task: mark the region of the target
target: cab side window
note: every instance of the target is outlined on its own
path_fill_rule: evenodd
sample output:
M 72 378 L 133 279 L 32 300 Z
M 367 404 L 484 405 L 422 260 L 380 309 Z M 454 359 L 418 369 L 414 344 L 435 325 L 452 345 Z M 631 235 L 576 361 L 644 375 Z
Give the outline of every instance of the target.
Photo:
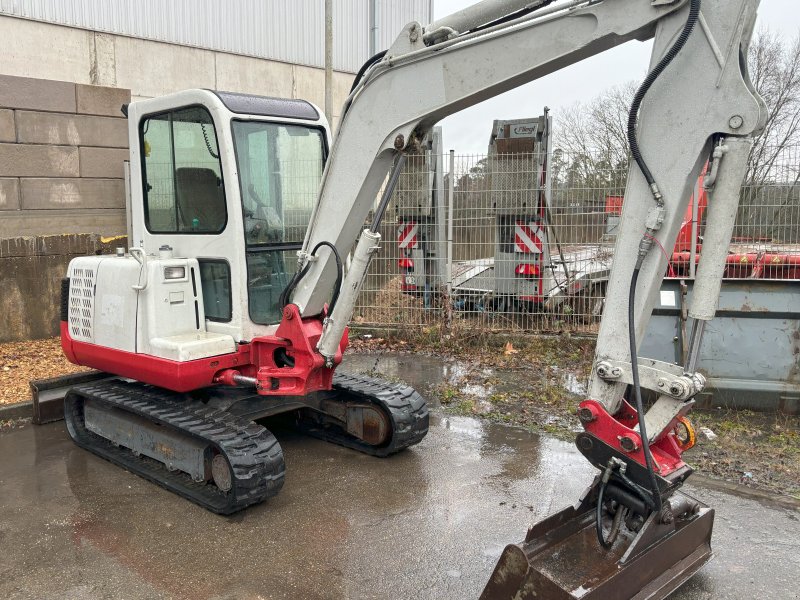
M 227 220 L 226 205 L 217 138 L 212 119 L 207 110 L 201 107 L 190 107 L 146 117 L 142 122 L 140 132 L 141 153 L 143 158 L 143 167 L 146 226 L 151 233 L 188 233 L 209 234 L 220 233 L 225 227 Z
M 199 263 L 201 284 L 206 318 L 211 321 L 222 322 L 230 322 L 232 317 L 232 300 L 230 267 L 225 260 L 198 259 Z

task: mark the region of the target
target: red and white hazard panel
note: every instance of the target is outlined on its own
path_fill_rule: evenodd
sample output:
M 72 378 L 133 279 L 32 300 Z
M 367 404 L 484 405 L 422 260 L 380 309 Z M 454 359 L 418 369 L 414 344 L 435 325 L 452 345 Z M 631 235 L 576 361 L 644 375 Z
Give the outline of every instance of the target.
M 517 221 L 515 225 L 515 248 L 516 252 L 525 253 L 542 253 L 543 249 L 545 234 L 543 228 L 535 222 L 526 223 L 522 221 Z
M 417 248 L 419 244 L 418 237 L 418 224 L 411 222 L 404 222 L 406 223 L 401 223 L 398 229 L 398 247 L 401 249 L 413 249 Z

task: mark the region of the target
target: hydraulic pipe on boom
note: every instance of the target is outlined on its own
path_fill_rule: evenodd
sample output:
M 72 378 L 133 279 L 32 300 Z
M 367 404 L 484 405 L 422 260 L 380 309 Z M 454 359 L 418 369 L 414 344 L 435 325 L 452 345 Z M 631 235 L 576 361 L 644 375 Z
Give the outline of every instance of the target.
M 531 12 L 552 3 L 555 0 L 484 0 L 454 13 L 442 19 L 431 23 L 425 27 L 424 42 L 430 45 L 456 37 L 460 34 L 471 31 L 501 19 L 505 20 Z

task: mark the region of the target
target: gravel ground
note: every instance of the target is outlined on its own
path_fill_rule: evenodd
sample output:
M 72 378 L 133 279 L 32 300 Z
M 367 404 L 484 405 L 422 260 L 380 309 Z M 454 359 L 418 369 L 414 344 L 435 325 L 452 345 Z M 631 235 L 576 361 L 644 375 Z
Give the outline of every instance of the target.
M 89 369 L 70 364 L 62 353 L 59 337 L 21 342 L 12 342 L 0 344 L 0 404 L 12 404 L 30 400 L 29 381 L 49 378 Z

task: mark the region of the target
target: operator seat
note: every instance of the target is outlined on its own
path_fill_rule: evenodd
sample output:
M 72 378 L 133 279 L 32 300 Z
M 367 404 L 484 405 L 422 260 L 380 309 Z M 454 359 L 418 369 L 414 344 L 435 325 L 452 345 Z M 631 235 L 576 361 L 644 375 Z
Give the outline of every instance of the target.
M 181 167 L 176 169 L 176 181 L 177 205 L 179 218 L 178 231 L 219 232 L 224 228 L 226 220 L 225 196 L 221 180 L 211 168 L 192 167 Z

